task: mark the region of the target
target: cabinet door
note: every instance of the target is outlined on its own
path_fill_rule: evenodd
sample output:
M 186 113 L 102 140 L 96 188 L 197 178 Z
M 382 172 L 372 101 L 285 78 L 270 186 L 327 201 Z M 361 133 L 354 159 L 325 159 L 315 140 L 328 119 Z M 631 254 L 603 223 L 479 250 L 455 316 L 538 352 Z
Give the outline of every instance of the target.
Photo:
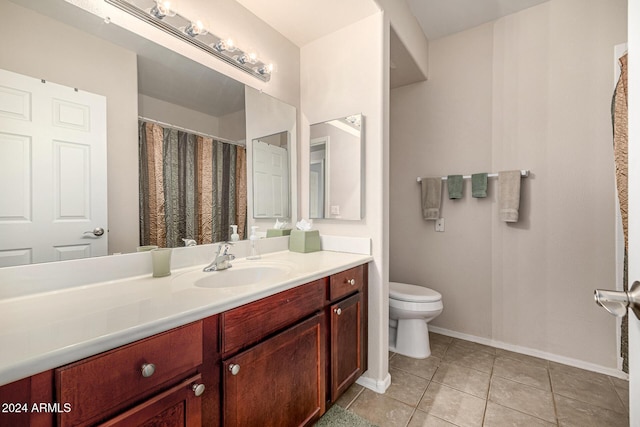
M 334 403 L 340 395 L 362 374 L 363 334 L 362 294 L 358 293 L 331 306 L 331 344 L 331 399 Z
M 143 427 L 161 426 L 166 427 L 198 427 L 202 426 L 201 407 L 201 398 L 197 396 L 194 387 L 200 384 L 202 375 L 198 374 L 167 390 L 153 397 L 107 422 L 100 424 L 100 427 L 128 427 L 132 426 Z
M 227 427 L 237 426 L 288 427 L 312 425 L 324 410 L 324 363 L 322 355 L 324 351 L 322 328 L 322 314 L 318 314 L 253 347 L 228 359 L 223 362 L 223 424 Z

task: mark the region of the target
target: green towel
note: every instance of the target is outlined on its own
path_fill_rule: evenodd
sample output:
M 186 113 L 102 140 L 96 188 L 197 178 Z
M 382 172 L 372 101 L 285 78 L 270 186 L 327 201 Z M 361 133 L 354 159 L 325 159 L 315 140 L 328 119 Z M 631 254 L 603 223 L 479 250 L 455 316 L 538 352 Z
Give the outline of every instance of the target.
M 461 199 L 463 190 L 463 175 L 448 175 L 447 180 L 447 186 L 449 195 L 449 199 Z
M 478 174 L 473 174 L 471 179 L 472 183 L 472 197 L 477 198 L 483 198 L 487 197 L 487 181 L 488 173 L 476 173 Z

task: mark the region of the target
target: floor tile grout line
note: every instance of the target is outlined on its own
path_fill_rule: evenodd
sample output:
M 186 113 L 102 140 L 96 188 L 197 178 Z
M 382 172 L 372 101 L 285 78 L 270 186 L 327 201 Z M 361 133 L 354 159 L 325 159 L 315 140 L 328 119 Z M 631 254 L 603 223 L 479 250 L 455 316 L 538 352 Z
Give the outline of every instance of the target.
M 626 412 L 628 415 L 629 413 L 629 409 L 627 409 L 627 406 L 624 401 L 620 395 L 620 394 L 618 391 L 618 387 L 616 387 L 616 385 L 613 380 L 612 377 L 608 376 L 609 381 L 613 388 L 615 393 Z

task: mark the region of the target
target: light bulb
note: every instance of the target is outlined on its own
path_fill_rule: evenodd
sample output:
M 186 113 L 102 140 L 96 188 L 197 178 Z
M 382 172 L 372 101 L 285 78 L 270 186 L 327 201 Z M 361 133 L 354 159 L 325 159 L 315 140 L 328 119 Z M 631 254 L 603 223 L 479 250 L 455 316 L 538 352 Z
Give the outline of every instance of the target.
M 157 0 L 155 4 L 149 12 L 158 19 L 162 19 L 167 16 L 172 17 L 176 15 L 176 11 L 174 10 L 175 4 L 172 8 L 172 2 L 168 0 Z
M 185 33 L 192 37 L 194 37 L 198 35 L 205 35 L 207 34 L 207 30 L 204 25 L 202 21 L 198 20 L 190 23 L 184 30 Z
M 226 38 L 228 39 L 222 39 L 220 40 L 211 47 L 214 47 L 217 51 L 221 52 L 225 51 L 230 52 L 232 52 L 236 50 L 236 48 L 232 39 L 230 38 Z
M 257 61 L 257 54 L 254 52 L 251 52 L 247 53 L 243 53 L 239 55 L 234 57 L 234 59 L 238 62 L 242 64 L 249 64 L 254 65 Z
M 257 72 L 262 75 L 268 75 L 272 73 L 274 68 L 273 64 L 269 63 L 270 64 L 265 64 L 262 66 L 256 69 Z

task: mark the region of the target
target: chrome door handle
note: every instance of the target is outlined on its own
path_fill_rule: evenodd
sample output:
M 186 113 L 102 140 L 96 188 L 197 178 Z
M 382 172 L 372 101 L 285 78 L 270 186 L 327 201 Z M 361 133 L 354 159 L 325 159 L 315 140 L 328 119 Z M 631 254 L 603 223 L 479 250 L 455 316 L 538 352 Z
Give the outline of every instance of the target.
M 631 308 L 631 309 L 639 320 L 640 318 L 640 282 L 635 281 L 628 291 L 615 291 L 596 289 L 594 292 L 594 296 L 595 302 L 606 310 L 611 314 L 617 317 L 621 317 L 625 316 L 627 312 L 627 308 Z
M 86 231 L 82 234 L 92 234 L 97 237 L 99 237 L 103 235 L 105 231 L 104 230 L 102 227 L 96 227 L 95 229 L 88 231 Z

